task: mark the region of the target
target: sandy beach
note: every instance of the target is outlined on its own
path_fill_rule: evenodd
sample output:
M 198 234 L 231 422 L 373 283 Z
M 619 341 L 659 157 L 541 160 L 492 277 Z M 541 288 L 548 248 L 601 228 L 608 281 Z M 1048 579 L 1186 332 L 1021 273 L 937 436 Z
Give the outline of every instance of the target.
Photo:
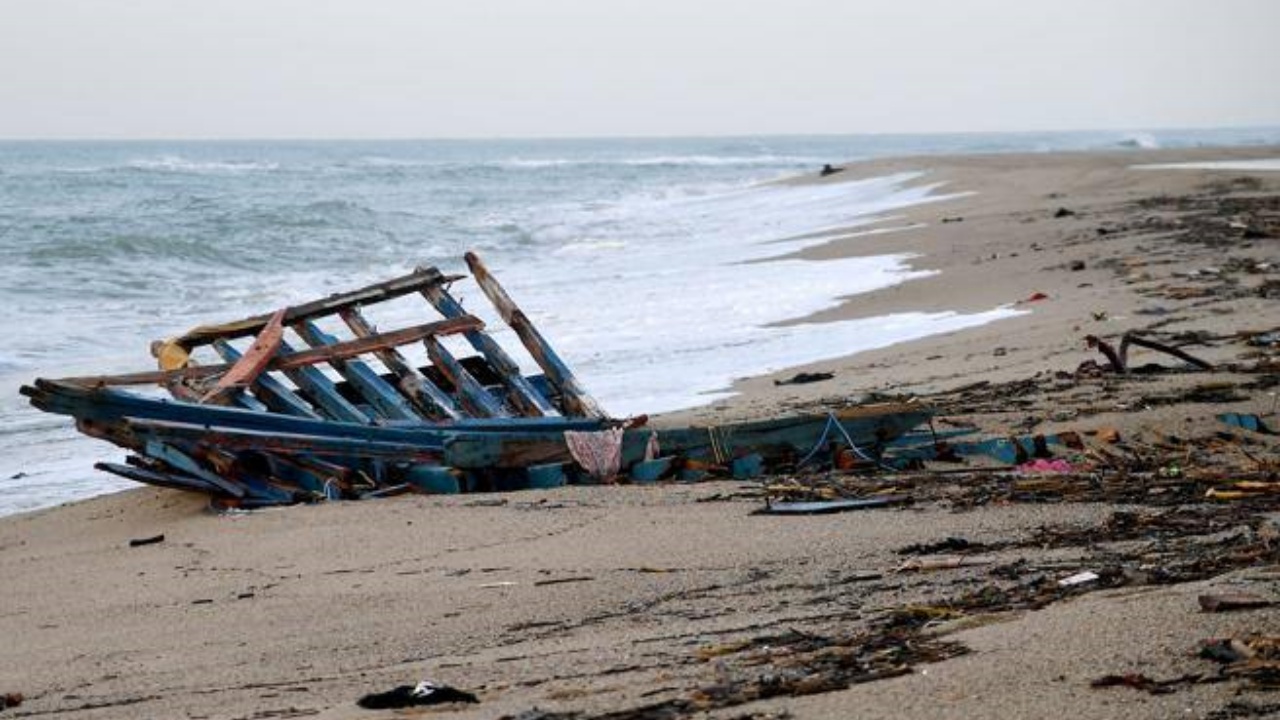
M 436 717 L 565 720 L 569 718 L 1036 718 L 1065 712 L 1076 718 L 1261 717 L 1280 712 L 1274 657 L 1260 644 L 1253 664 L 1224 665 L 1198 655 L 1204 640 L 1275 634 L 1280 608 L 1203 612 L 1199 597 L 1233 591 L 1280 602 L 1280 533 L 1276 435 L 1228 427 L 1216 418 L 1225 411 L 1257 416 L 1274 428 L 1280 319 L 1280 172 L 1141 168 L 1137 165 L 1280 157 L 1280 148 L 1246 148 L 905 158 L 849 164 L 843 173 L 793 182 L 843 183 L 909 170 L 945 197 L 866 226 L 829 232 L 830 241 L 799 256 L 806 260 L 906 252 L 932 276 L 848 299 L 842 306 L 795 322 L 818 323 L 907 312 L 981 311 L 1008 304 L 1026 313 L 997 323 L 740 381 L 732 399 L 654 420 L 673 425 L 828 409 L 879 396 L 916 396 L 938 408 L 937 429 L 969 428 L 983 435 L 1076 432 L 1084 446 L 1061 454 L 1090 473 L 1026 483 L 939 465 L 906 476 L 818 478 L 864 492 L 906 492 L 910 506 L 810 517 L 759 516 L 769 485 L 802 486 L 814 479 L 568 488 L 497 495 L 415 496 L 214 515 L 200 497 L 146 488 L 0 520 L 0 692 L 25 696 L 0 717 L 145 718 Z M 357 698 L 426 678 L 476 693 L 481 702 L 412 711 L 362 711 Z M 1114 374 L 1086 335 L 1117 345 L 1129 331 L 1170 344 L 1214 366 L 1205 371 L 1141 346 L 1130 351 L 1131 374 Z M 1262 483 L 1261 490 L 1205 500 L 1205 491 L 1239 479 Z M 799 372 L 832 374 L 818 383 L 787 383 Z M 163 541 L 131 548 L 129 541 L 164 534 Z M 1120 686 L 1092 687 L 1108 675 Z

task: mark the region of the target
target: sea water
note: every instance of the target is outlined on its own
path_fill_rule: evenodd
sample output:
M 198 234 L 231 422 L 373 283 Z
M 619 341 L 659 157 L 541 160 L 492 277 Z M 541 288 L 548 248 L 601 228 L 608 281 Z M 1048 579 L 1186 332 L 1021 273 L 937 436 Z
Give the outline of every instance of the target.
M 736 379 L 997 320 L 1016 312 L 1003 306 L 976 313 L 911 313 L 825 324 L 787 322 L 833 306 L 843 298 L 919 277 L 906 254 L 817 262 L 796 259 L 795 252 L 831 239 L 824 231 L 855 227 L 965 188 L 923 186 L 907 174 L 821 185 L 778 185 L 770 181 L 858 158 L 909 154 L 1259 143 L 1280 141 L 1280 130 L 1186 132 L 682 139 L 260 142 L 0 142 L 0 515 L 125 488 L 128 484 L 91 469 L 95 460 L 120 460 L 124 451 L 77 434 L 68 418 L 35 412 L 17 390 L 35 378 L 120 372 L 153 367 L 147 344 L 201 323 L 235 319 L 395 276 L 423 264 L 466 273 L 462 253 L 476 250 L 608 411 L 616 416 L 667 411 L 713 401 Z M 466 307 L 500 327 L 480 293 L 458 286 Z M 496 332 L 506 347 L 519 347 L 507 331 Z

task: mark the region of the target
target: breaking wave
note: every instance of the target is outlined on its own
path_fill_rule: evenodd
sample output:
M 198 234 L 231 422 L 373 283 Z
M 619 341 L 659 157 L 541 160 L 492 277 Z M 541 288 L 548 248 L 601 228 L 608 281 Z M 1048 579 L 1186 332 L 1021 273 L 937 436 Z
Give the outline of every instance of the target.
M 805 167 L 827 161 L 816 157 L 769 155 L 719 156 L 713 155 L 653 155 L 645 156 L 606 158 L 509 158 L 495 163 L 496 167 L 522 169 L 536 169 L 566 167 L 599 166 L 648 167 L 656 168 L 701 167 L 718 168 L 741 167 L 769 167 L 786 166 Z
M 1145 132 L 1134 132 L 1127 134 L 1115 144 L 1119 147 L 1141 149 L 1158 149 L 1162 146 L 1153 134 Z
M 197 161 L 174 155 L 165 155 L 157 157 L 132 159 L 124 166 L 132 170 L 181 174 L 231 174 L 274 171 L 279 169 L 279 163 L 273 162 L 241 160 L 211 161 Z

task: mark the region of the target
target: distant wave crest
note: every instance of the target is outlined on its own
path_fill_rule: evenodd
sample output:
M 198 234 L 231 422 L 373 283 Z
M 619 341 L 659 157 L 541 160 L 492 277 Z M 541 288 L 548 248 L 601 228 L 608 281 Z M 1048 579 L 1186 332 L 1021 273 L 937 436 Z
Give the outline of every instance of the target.
M 796 166 L 812 165 L 820 161 L 814 158 L 795 156 L 767 155 L 751 156 L 674 155 L 609 158 L 511 158 L 494 163 L 497 167 L 520 169 L 534 169 L 587 166 L 679 167 L 739 167 Z
M 1140 149 L 1158 149 L 1161 147 L 1159 142 L 1155 136 L 1150 133 L 1144 132 L 1135 132 L 1127 134 L 1115 144 L 1121 147 Z
M 198 161 L 172 155 L 164 155 L 151 158 L 140 158 L 129 161 L 126 165 L 129 169 L 142 171 L 193 174 L 209 173 L 226 174 L 273 171 L 279 169 L 279 163 L 241 160 Z
M 560 256 L 567 255 L 575 255 L 627 249 L 627 242 L 620 240 L 594 240 L 588 239 L 575 242 L 566 243 L 553 251 L 554 255 Z

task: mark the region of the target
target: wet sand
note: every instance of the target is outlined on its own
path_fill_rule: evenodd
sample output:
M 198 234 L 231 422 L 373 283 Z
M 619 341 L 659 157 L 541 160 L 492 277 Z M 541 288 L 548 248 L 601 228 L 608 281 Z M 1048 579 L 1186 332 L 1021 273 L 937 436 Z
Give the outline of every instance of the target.
M 1109 485 L 1021 491 L 982 474 L 863 479 L 865 485 L 895 484 L 916 498 L 910 507 L 810 517 L 757 516 L 765 490 L 757 483 L 570 488 L 494 496 L 406 497 L 215 516 L 198 497 L 146 489 L 0 520 L 0 692 L 22 692 L 27 701 L 3 717 L 379 718 L 354 706 L 359 696 L 428 678 L 476 692 L 481 704 L 432 709 L 428 716 L 470 718 L 668 718 L 703 712 L 716 718 L 1039 717 L 1064 711 L 1078 718 L 1244 717 L 1277 710 L 1278 700 L 1243 678 L 1179 684 L 1166 694 L 1089 685 L 1103 675 L 1139 673 L 1160 680 L 1220 671 L 1195 653 L 1204 638 L 1275 632 L 1278 610 L 1201 613 L 1196 596 L 1230 587 L 1280 599 L 1275 493 L 1237 502 L 1202 500 L 1202 484 L 1273 471 L 1280 456 L 1271 435 L 1225 430 L 1213 416 L 1225 410 L 1260 414 L 1275 426 L 1274 347 L 1255 344 L 1260 333 L 1280 327 L 1271 287 L 1279 258 L 1280 233 L 1280 173 L 1130 169 L 1137 163 L 1279 156 L 1280 148 L 928 158 L 862 163 L 820 182 L 846 182 L 908 168 L 965 195 L 916 208 L 879 226 L 925 226 L 877 235 L 837 234 L 805 258 L 907 251 L 938 275 L 856 298 L 805 323 L 917 310 L 982 310 L 1011 302 L 1029 312 L 1015 319 L 740 382 L 738 397 L 658 422 L 729 419 L 838 406 L 872 393 L 917 395 L 939 407 L 939 428 L 972 427 L 992 433 L 1077 431 L 1087 444 L 1080 462 L 1128 463 L 1131 473 Z M 1089 333 L 1112 341 L 1139 329 L 1216 364 L 1214 371 L 1192 371 L 1166 356 L 1135 348 L 1131 365 L 1160 364 L 1152 372 L 1121 376 L 1080 366 L 1105 360 L 1082 341 Z M 834 373 L 826 382 L 775 385 L 802 370 Z M 1057 582 L 1085 569 L 1101 579 L 1064 591 Z M 1177 476 L 1161 479 L 1138 466 L 1179 461 Z M 968 550 L 903 550 L 962 537 Z M 164 542 L 130 548 L 129 540 L 164 533 Z M 1089 433 L 1114 429 L 1120 444 Z

